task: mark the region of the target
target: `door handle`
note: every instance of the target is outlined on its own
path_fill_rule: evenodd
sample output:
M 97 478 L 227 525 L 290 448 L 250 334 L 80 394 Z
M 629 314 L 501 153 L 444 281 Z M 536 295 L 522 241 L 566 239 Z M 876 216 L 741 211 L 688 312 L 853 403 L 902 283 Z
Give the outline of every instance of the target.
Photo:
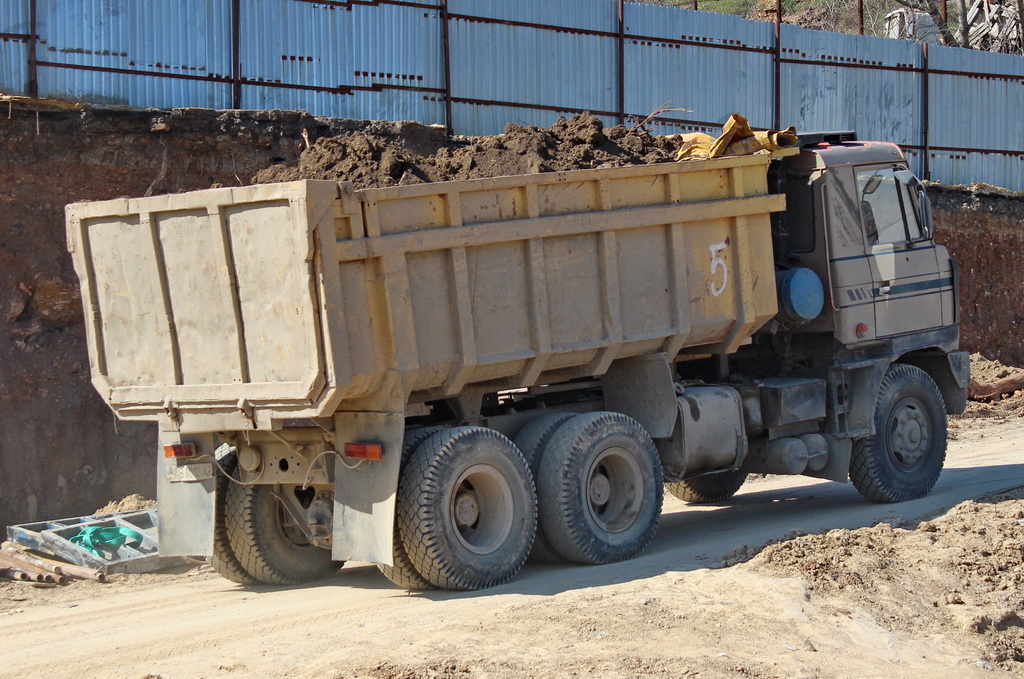
M 880 295 L 889 295 L 891 292 L 891 285 L 887 284 L 879 287 L 878 291 Z

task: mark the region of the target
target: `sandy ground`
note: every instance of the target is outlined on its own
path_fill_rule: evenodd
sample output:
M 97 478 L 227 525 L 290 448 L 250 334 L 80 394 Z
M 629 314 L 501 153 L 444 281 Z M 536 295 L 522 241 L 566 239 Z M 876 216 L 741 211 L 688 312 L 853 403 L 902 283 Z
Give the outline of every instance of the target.
M 928 498 L 898 505 L 874 505 L 862 500 L 851 486 L 801 478 L 773 477 L 751 481 L 729 505 L 694 508 L 669 499 L 656 540 L 643 556 L 627 563 L 591 568 L 529 565 L 511 584 L 481 592 L 412 594 L 394 588 L 371 566 L 350 563 L 336 578 L 310 587 L 240 588 L 197 566 L 175 573 L 115 577 L 112 583 L 77 582 L 65 588 L 41 590 L 11 583 L 0 585 L 0 676 L 153 679 L 240 677 L 368 677 L 373 679 L 559 677 L 983 677 L 1024 675 L 1024 546 L 1024 417 L 995 409 L 994 415 L 957 420 L 944 475 Z

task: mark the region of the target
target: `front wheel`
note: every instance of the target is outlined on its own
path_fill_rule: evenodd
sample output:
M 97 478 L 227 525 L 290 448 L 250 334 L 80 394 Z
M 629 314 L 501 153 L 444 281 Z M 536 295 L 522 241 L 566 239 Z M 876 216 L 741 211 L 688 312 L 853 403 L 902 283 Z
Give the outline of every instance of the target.
M 866 499 L 882 503 L 899 502 L 921 498 L 932 489 L 942 471 L 947 445 L 947 426 L 944 401 L 938 388 L 928 374 L 915 366 L 894 363 L 882 379 L 875 407 L 874 421 L 875 435 L 855 440 L 851 457 L 850 478 L 857 489 Z

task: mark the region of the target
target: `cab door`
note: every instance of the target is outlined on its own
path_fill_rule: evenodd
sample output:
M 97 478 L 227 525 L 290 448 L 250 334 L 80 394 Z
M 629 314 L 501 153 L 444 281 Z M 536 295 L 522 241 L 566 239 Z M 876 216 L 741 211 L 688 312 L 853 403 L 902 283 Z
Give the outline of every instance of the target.
M 940 268 L 937 250 L 929 226 L 927 199 L 920 184 L 909 170 L 899 165 L 855 167 L 856 183 L 872 281 L 871 294 L 875 308 L 876 336 L 885 337 L 943 326 L 943 303 L 952 288 L 952 279 L 947 266 Z

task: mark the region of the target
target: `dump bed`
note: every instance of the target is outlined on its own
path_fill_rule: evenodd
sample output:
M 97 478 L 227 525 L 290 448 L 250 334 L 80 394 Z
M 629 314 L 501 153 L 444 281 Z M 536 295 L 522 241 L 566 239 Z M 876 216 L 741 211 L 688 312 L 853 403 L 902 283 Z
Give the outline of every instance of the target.
M 451 182 L 355 191 L 348 183 L 305 181 L 70 205 L 67 211 L 70 249 L 81 281 L 94 385 L 123 419 L 158 419 L 185 432 L 266 428 L 283 419 L 331 415 L 338 410 L 403 410 L 407 403 L 452 396 L 472 387 L 500 390 L 604 373 L 614 359 L 647 353 L 732 351 L 776 313 L 769 214 L 784 208 L 783 196 L 767 195 L 766 155 Z

